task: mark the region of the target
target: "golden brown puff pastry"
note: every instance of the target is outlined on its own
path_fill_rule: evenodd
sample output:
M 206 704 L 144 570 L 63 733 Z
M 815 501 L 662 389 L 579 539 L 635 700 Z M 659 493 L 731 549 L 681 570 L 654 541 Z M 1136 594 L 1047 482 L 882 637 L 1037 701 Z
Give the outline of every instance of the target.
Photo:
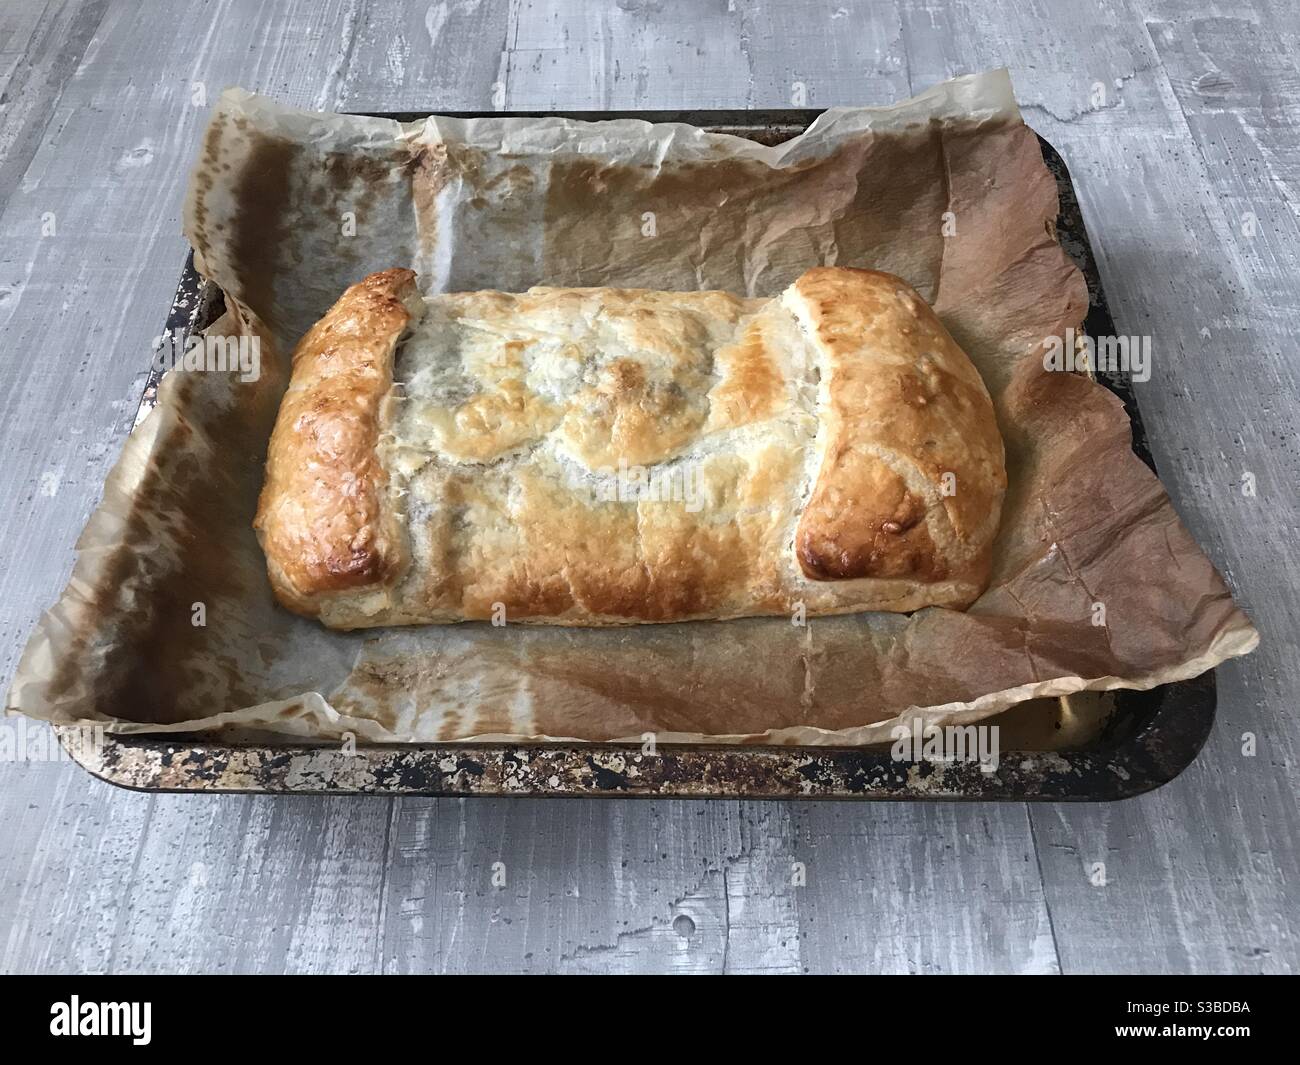
M 491 619 L 585 626 L 807 612 L 807 616 L 866 610 L 909 611 L 930 605 L 965 608 L 984 590 L 1006 482 L 1002 444 L 990 398 L 975 368 L 915 290 L 888 273 L 828 267 L 809 270 L 777 299 L 746 299 L 720 292 L 537 288 L 521 294 L 471 292 L 419 297 L 411 270 L 384 270 L 351 287 L 301 341 L 268 452 L 267 475 L 256 521 L 275 592 L 285 606 L 337 628 Z

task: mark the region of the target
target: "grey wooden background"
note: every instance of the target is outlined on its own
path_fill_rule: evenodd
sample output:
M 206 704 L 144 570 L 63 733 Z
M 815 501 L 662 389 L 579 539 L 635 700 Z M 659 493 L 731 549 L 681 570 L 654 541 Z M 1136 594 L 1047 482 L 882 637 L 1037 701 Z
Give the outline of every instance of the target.
M 0 969 L 7 971 L 874 971 L 893 972 L 1290 971 L 1300 968 L 1296 710 L 1300 551 L 1297 517 L 1300 269 L 1300 16 L 1287 0 L 1192 5 L 1174 0 L 923 0 L 434 2 L 209 0 L 203 3 L 7 0 L 0 6 L 0 545 L 0 675 L 7 681 L 27 632 L 67 579 L 74 541 L 123 442 L 185 251 L 178 220 L 184 179 L 206 116 L 195 95 L 236 83 L 302 106 L 358 110 L 489 108 L 496 85 L 509 109 L 785 107 L 801 82 L 812 106 L 890 102 L 954 74 L 1009 65 L 1028 121 L 1062 151 L 1072 168 L 1120 331 L 1154 336 L 1154 376 L 1139 392 L 1157 461 L 1177 505 L 1265 636 L 1257 655 L 1221 669 L 1218 726 L 1201 759 L 1171 786 L 1116 806 L 892 805 L 149 796 L 112 789 L 67 763 L 0 763 Z M 805 863 L 807 886 L 790 887 L 793 862 Z M 1243 756 L 1243 734 L 1257 736 L 1256 756 Z M 688 937 L 673 927 L 683 913 L 696 925 Z

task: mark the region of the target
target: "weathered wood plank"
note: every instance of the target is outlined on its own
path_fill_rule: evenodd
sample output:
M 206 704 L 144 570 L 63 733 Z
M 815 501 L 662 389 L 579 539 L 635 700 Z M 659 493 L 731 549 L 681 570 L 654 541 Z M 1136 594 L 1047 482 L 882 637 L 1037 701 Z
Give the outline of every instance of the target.
M 721 972 L 727 962 L 728 923 L 725 869 L 781 844 L 780 810 L 775 827 L 740 803 L 398 799 L 388 891 L 385 968 L 393 972 L 589 972 L 628 971 Z M 757 930 L 758 940 L 782 935 L 793 944 L 798 927 L 784 915 L 773 914 L 774 923 Z
M 9 4 L 0 9 L 0 214 L 4 209 L 8 196 L 28 167 L 49 124 L 53 108 L 103 18 L 108 0 L 66 0 L 62 2 Z
M 0 972 L 106 972 L 123 911 L 122 901 L 134 878 L 137 850 L 155 800 L 151 795 L 122 792 L 90 779 L 80 767 L 70 763 L 0 763 L 0 813 L 4 825 L 0 845 Z
M 396 972 L 478 972 L 487 969 L 527 972 L 888 972 L 1057 971 L 1056 953 L 1023 806 L 989 807 L 761 803 L 452 801 L 398 800 L 387 913 L 385 967 Z
M 118 901 L 120 912 L 108 965 L 112 972 L 301 972 L 350 973 L 375 971 L 391 804 L 386 798 L 273 798 L 258 796 L 157 796 L 145 831 L 135 840 L 135 867 L 128 890 Z
M 805 967 L 814 972 L 942 973 L 990 972 L 1051 973 L 1058 971 L 1057 953 L 1024 805 L 872 804 L 864 809 L 851 804 L 820 803 L 797 807 L 793 817 L 799 828 L 795 857 L 806 864 L 807 887 L 798 892 Z
M 898 15 L 887 5 L 784 4 L 760 6 L 738 0 L 706 6 L 680 0 L 665 3 L 632 1 L 605 5 L 593 14 L 582 5 L 519 5 L 508 51 L 507 104 L 519 108 L 699 108 L 825 106 L 845 102 L 890 102 L 907 95 L 902 56 L 898 47 Z M 854 95 L 843 98 L 847 86 Z
M 357 111 L 492 109 L 494 87 L 500 82 L 504 94 L 506 53 L 511 5 L 470 0 L 436 0 L 425 5 L 369 4 L 353 26 L 346 66 L 339 75 L 338 98 L 344 108 Z
M 1101 0 L 1085 5 L 1068 0 L 1052 0 L 1032 5 L 1005 0 L 897 0 L 902 16 L 902 37 L 911 89 L 916 92 L 952 76 L 1001 67 L 1009 68 L 1018 99 L 1028 121 L 1046 135 L 1057 124 L 1083 123 L 1091 127 L 1141 127 L 1160 120 L 1163 102 L 1149 84 L 1133 80 L 1154 62 L 1130 0 Z

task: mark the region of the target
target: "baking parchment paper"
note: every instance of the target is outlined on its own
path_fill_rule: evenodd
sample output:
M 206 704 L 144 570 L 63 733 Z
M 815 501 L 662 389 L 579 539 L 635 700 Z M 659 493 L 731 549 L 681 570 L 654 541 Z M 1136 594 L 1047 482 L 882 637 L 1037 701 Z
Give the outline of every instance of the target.
M 184 224 L 202 270 L 225 290 L 229 311 L 212 332 L 259 337 L 261 377 L 174 371 L 163 380 L 156 408 L 131 437 L 82 538 L 72 581 L 32 636 L 7 701 L 9 709 L 60 723 L 101 722 L 121 732 L 200 731 L 241 727 L 321 739 L 349 732 L 369 741 L 539 739 L 770 742 L 813 744 L 881 742 L 899 719 L 965 724 L 1027 699 L 1091 689 L 1145 688 L 1195 675 L 1254 647 L 1259 637 L 1180 522 L 1159 482 L 1131 451 L 1129 420 L 1115 396 L 1083 375 L 1043 369 L 1043 344 L 1082 322 L 1088 304 L 1083 279 L 1053 237 L 1057 189 L 1015 104 L 1006 72 L 956 79 L 891 108 L 829 110 L 802 136 L 773 148 L 680 124 L 434 118 L 412 124 L 294 110 L 236 89 L 217 104 L 187 196 Z M 775 294 L 807 267 L 828 262 L 897 272 L 922 291 L 975 362 L 992 392 L 1005 439 L 1010 483 L 989 591 L 969 610 L 791 620 L 775 618 L 592 630 L 480 624 L 334 633 L 275 606 L 251 526 L 268 438 L 293 343 L 351 282 L 378 268 L 413 266 L 425 291 L 592 284 Z

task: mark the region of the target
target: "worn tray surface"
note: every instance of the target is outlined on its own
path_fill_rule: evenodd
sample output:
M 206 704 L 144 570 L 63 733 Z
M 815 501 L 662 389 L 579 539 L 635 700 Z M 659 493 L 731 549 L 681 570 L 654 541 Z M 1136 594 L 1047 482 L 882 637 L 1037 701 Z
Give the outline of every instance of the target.
M 935 763 L 894 759 L 888 747 L 833 748 L 785 746 L 660 745 L 653 754 L 618 745 L 531 745 L 469 744 L 365 746 L 345 750 L 336 745 L 282 744 L 277 739 L 225 741 L 211 737 L 109 735 L 92 744 L 76 729 L 57 730 L 73 758 L 98 777 L 122 786 L 145 790 L 476 795 L 630 796 L 1103 801 L 1133 796 L 1168 782 L 1191 763 L 1210 732 L 1216 707 L 1213 672 L 1146 692 L 1120 691 L 1024 703 L 982 724 L 999 726 L 1000 760 L 992 773 L 973 762 Z M 752 112 L 567 112 L 566 117 L 581 119 L 639 118 L 651 121 L 681 121 L 773 145 L 800 133 L 820 112 L 787 110 Z M 1057 152 L 1040 138 L 1044 159 L 1058 183 L 1061 206 L 1056 235 L 1086 277 L 1091 302 L 1084 328 L 1093 336 L 1115 334 L 1067 167 Z M 186 263 L 165 331 L 205 329 L 224 310 L 220 291 L 197 274 L 191 259 Z M 1124 375 L 1100 373 L 1097 378 L 1123 401 L 1132 423 L 1134 451 L 1155 470 L 1133 392 Z M 147 381 L 137 421 L 152 410 L 161 373 L 155 369 Z M 425 116 L 415 112 L 382 115 L 409 122 Z M 462 118 L 499 113 L 451 112 Z

